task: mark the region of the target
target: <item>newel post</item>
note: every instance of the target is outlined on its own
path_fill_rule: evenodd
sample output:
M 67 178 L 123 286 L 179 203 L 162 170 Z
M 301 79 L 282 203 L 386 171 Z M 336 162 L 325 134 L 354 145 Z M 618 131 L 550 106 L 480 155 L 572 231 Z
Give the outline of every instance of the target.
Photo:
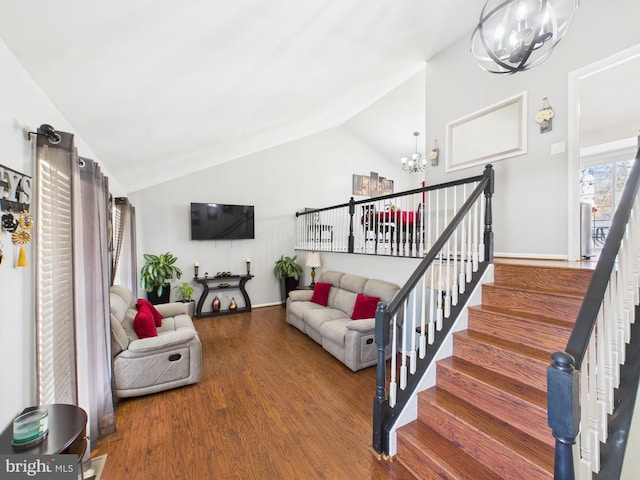
M 571 355 L 565 352 L 554 352 L 552 356 L 552 363 L 547 369 L 548 411 L 548 424 L 556 440 L 555 451 L 554 480 L 575 480 L 573 456 L 573 447 L 579 432 L 580 407 L 578 394 L 579 384 L 579 377 L 578 372 L 575 368 L 575 360 Z
M 488 164 L 485 168 L 483 175 L 489 179 L 488 183 L 484 190 L 485 200 L 485 217 L 484 221 L 485 225 L 484 238 L 484 243 L 485 253 L 484 257 L 486 261 L 493 262 L 494 246 L 494 238 L 492 228 L 492 198 L 494 191 L 494 172 L 492 165 Z
M 388 453 L 388 441 L 384 434 L 384 427 L 388 419 L 388 411 L 389 401 L 386 395 L 386 349 L 389 343 L 390 319 L 386 304 L 380 302 L 376 310 L 375 319 L 375 340 L 377 347 L 378 356 L 377 361 L 376 386 L 376 394 L 373 401 L 373 439 L 372 444 L 375 451 L 379 454 Z
M 353 221 L 355 210 L 355 202 L 353 197 L 351 197 L 349 203 L 349 213 L 350 219 L 349 226 L 348 249 L 348 253 L 353 253 L 354 251 L 355 240 L 354 233 L 354 226 Z

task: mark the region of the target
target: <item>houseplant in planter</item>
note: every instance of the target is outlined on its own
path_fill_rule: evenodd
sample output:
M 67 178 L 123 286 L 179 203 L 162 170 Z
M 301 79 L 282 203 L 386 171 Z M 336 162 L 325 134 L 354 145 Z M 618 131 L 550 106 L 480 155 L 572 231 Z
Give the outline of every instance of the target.
M 160 255 L 144 254 L 145 264 L 141 270 L 141 278 L 140 282 L 141 288 L 147 291 L 147 297 L 152 304 L 167 303 L 169 300 L 170 290 L 167 281 L 176 276 L 179 280 L 182 274 L 181 270 L 174 265 L 178 258 L 168 252 Z
M 290 257 L 282 255 L 280 259 L 275 262 L 274 275 L 281 281 L 281 295 L 282 305 L 285 306 L 289 292 L 296 289 L 299 283 L 299 276 L 302 271 L 302 267 L 296 262 L 297 256 Z
M 182 302 L 187 304 L 187 312 L 192 319 L 194 315 L 194 302 L 192 296 L 194 292 L 194 289 L 190 283 L 186 282 L 182 282 L 174 286 L 174 288 L 178 294 L 178 301 Z

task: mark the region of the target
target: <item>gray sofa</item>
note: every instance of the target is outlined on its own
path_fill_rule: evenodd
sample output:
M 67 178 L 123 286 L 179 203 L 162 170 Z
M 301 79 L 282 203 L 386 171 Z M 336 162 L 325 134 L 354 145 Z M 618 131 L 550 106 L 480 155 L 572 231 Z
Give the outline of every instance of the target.
M 375 329 L 375 319 L 350 320 L 358 293 L 372 297 L 379 297 L 381 302 L 389 304 L 401 287 L 382 280 L 369 279 L 361 276 L 332 271 L 322 272 L 318 282 L 331 284 L 327 306 L 325 307 L 310 301 L 313 294 L 313 290 L 296 290 L 289 293 L 286 305 L 286 321 L 309 336 L 353 371 L 359 370 L 377 363 L 377 346 L 374 339 Z M 390 348 L 386 354 L 390 356 Z
M 127 288 L 113 285 L 110 289 L 110 310 L 111 338 L 115 392 L 118 397 L 129 397 L 153 393 L 198 382 L 201 378 L 201 344 L 191 318 L 187 314 L 186 303 L 172 303 L 156 305 L 156 309 L 163 317 L 161 326 L 157 328 L 158 336 L 146 338 L 138 338 L 133 326 L 134 319 L 136 315 L 136 299 Z

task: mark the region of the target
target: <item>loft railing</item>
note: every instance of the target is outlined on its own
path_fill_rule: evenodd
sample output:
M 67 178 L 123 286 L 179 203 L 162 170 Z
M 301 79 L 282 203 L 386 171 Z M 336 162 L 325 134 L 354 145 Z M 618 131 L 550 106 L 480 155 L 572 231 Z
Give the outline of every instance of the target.
M 325 208 L 311 209 L 296 213 L 296 250 L 303 250 L 421 258 L 429 251 L 436 240 L 444 230 L 470 192 L 485 177 L 481 175 L 456 181 L 358 201 L 351 198 L 349 202 Z M 470 237 L 464 236 L 466 248 L 479 247 L 483 237 L 476 223 L 468 228 Z M 485 205 L 482 201 L 476 208 L 475 219 L 483 218 Z
M 488 264 L 493 261 L 492 202 L 494 188 L 494 175 L 492 167 L 488 164 L 482 176 L 474 178 L 475 188 L 463 198 L 459 208 L 456 200 L 453 204 L 455 211 L 448 223 L 435 234 L 433 244 L 425 243 L 425 257 L 389 306 L 380 303 L 376 312 L 376 328 L 375 339 L 378 351 L 376 394 L 373 404 L 373 446 L 378 454 L 389 454 L 390 432 L 432 362 L 439 347 L 452 327 L 471 291 Z
M 619 387 L 621 367 L 626 361 L 626 346 L 630 341 L 631 324 L 635 322 L 635 308 L 639 302 L 640 242 L 640 200 L 638 193 L 640 182 L 640 154 L 639 150 L 624 190 L 572 332 L 564 352 L 554 352 L 547 374 L 548 392 L 548 422 L 556 441 L 554 479 L 559 480 L 589 479 L 601 470 L 601 447 L 607 443 L 609 417 L 614 410 L 614 390 Z M 638 381 L 636 369 L 633 391 L 627 393 L 627 398 L 635 399 Z M 620 478 L 609 474 L 605 478 Z M 635 345 L 640 339 L 633 338 Z

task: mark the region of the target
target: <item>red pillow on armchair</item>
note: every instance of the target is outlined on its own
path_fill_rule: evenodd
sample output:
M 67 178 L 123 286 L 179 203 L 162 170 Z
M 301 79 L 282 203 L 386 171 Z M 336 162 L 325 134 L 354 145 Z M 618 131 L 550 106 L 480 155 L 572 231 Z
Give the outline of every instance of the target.
M 315 285 L 312 297 L 310 301 L 318 304 L 323 306 L 327 306 L 329 293 L 332 284 L 328 283 L 323 283 L 319 282 L 314 284 Z
M 143 305 L 149 308 L 153 316 L 154 322 L 156 327 L 160 327 L 162 323 L 162 316 L 155 307 L 152 303 L 145 299 L 138 299 L 135 307 L 139 310 Z
M 157 337 L 158 336 L 156 326 L 151 309 L 147 305 L 141 304 L 134 319 L 133 326 L 134 330 L 139 338 Z

